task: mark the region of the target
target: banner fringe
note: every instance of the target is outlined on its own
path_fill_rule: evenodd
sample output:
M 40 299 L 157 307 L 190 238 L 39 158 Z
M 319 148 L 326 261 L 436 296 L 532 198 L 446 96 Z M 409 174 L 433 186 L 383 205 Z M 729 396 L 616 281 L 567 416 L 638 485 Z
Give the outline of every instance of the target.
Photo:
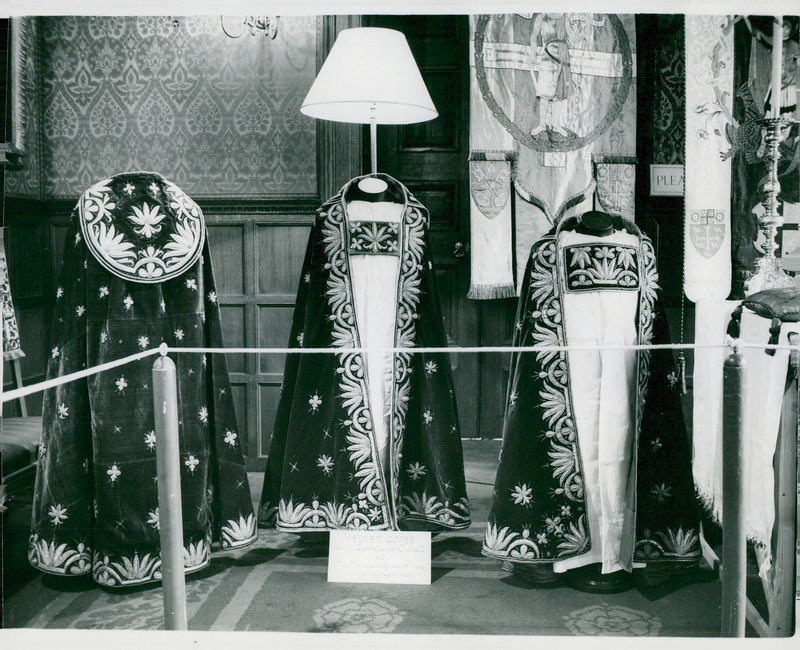
M 470 299 L 485 300 L 492 299 L 509 298 L 516 297 L 515 286 L 507 284 L 501 284 L 497 285 L 471 285 L 466 298 Z

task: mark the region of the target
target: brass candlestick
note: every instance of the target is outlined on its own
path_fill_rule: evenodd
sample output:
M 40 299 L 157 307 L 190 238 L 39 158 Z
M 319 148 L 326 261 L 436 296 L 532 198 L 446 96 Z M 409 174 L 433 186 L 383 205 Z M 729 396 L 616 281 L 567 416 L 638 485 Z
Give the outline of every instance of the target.
M 755 271 L 749 273 L 744 286 L 746 296 L 767 289 L 783 288 L 795 286 L 793 278 L 784 271 L 781 259 L 775 255 L 778 247 L 777 235 L 784 221 L 778 210 L 778 199 L 781 189 L 778 177 L 778 161 L 780 157 L 779 147 L 785 128 L 797 121 L 786 116 L 765 118 L 762 123 L 766 128 L 766 156 L 768 167 L 768 176 L 763 188 L 766 195 L 763 202 L 764 212 L 759 219 L 759 227 L 765 234 L 764 255 L 756 260 Z

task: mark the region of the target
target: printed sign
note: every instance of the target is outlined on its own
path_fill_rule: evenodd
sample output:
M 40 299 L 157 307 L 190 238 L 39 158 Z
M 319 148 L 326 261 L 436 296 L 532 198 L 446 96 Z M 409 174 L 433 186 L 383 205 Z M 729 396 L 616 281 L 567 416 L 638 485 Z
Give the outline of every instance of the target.
M 684 170 L 683 165 L 661 164 L 650 165 L 650 196 L 684 196 Z
M 413 531 L 378 531 L 332 530 L 330 536 L 328 575 L 328 582 L 403 584 L 431 584 L 431 538 L 429 532 Z

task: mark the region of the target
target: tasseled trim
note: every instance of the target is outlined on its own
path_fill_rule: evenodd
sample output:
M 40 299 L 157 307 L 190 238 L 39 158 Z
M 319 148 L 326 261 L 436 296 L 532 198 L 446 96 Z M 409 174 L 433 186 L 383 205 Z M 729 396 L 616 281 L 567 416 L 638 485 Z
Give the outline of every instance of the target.
M 771 345 L 777 345 L 779 341 L 780 334 L 782 326 L 782 322 L 780 318 L 774 317 L 771 322 L 770 333 L 770 338 L 768 342 Z M 764 351 L 770 356 L 775 356 L 775 349 L 768 348 Z
M 471 285 L 467 297 L 469 299 L 483 300 L 505 298 L 516 297 L 516 291 L 514 286 L 509 284 L 500 284 L 496 285 Z
M 715 501 L 713 495 L 706 491 L 701 489 L 695 483 L 695 493 L 703 509 L 710 517 L 715 524 L 722 527 L 722 510 L 721 495 L 719 501 Z M 768 540 L 765 540 L 761 534 L 749 527 L 745 526 L 745 536 L 748 541 L 758 546 L 766 547 Z
M 741 323 L 741 317 L 743 309 L 742 305 L 740 303 L 733 311 L 728 325 L 727 332 L 728 336 L 734 339 L 738 339 L 740 335 Z
M 639 161 L 635 155 L 615 154 L 592 154 L 592 160 L 593 164 L 623 164 L 634 165 Z
M 17 359 L 24 358 L 26 355 L 21 349 L 17 348 L 15 349 L 11 349 L 4 351 L 3 357 L 7 361 L 15 360 Z
M 513 161 L 517 159 L 517 154 L 515 151 L 507 150 L 472 150 L 469 155 L 469 161 Z

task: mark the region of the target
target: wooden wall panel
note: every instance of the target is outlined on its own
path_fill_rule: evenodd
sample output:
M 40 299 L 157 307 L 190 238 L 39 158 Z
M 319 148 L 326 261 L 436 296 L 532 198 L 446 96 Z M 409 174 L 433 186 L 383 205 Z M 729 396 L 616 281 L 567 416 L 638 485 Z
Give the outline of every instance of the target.
M 38 224 L 15 224 L 9 234 L 9 240 L 7 246 L 7 253 L 10 264 L 13 259 L 14 270 L 9 272 L 9 279 L 14 303 L 43 297 L 47 283 L 47 273 L 49 262 L 46 256 L 42 254 L 42 245 L 43 233 Z
M 268 296 L 287 295 L 295 296 L 298 285 L 310 229 L 306 226 L 290 225 L 273 225 L 261 223 L 256 225 L 256 272 L 258 280 L 258 293 Z
M 241 348 L 246 346 L 246 304 L 229 304 L 222 302 L 227 298 L 223 297 L 220 301 L 220 315 L 224 345 L 229 348 Z M 229 373 L 247 373 L 247 361 L 244 354 L 228 354 L 227 359 Z
M 214 223 L 207 226 L 208 239 L 215 275 L 215 280 L 218 294 L 223 295 L 231 294 L 240 295 L 245 294 L 245 236 L 243 223 L 231 225 Z
M 294 308 L 294 305 L 259 305 L 258 310 L 258 347 L 282 348 L 286 346 L 289 338 Z M 263 354 L 258 356 L 259 360 L 259 374 L 282 375 L 286 357 L 286 354 Z

